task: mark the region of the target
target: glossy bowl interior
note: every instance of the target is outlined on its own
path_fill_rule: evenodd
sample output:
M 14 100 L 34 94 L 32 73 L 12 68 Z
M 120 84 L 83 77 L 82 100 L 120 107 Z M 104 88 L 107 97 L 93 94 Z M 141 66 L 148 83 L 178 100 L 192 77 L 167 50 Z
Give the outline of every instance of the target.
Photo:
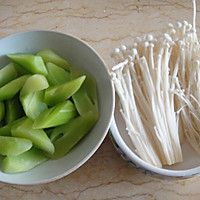
M 26 53 L 35 53 L 41 50 L 49 48 L 66 59 L 71 65 L 82 69 L 91 74 L 96 78 L 97 84 L 100 114 L 99 119 L 95 126 L 86 137 L 83 138 L 67 155 L 60 159 L 56 160 L 49 160 L 29 171 L 16 174 L 5 174 L 0 170 L 0 181 L 15 184 L 30 185 L 50 182 L 67 175 L 74 171 L 86 162 L 96 151 L 103 141 L 109 129 L 114 109 L 114 95 L 113 86 L 107 69 L 103 61 L 93 49 L 84 42 L 79 39 L 69 35 L 57 32 L 47 31 L 30 31 L 26 32 L 18 33 L 6 37 L 0 40 L 0 69 L 10 62 L 5 55 L 9 53 L 25 52 Z
M 110 129 L 111 133 L 111 138 L 116 149 L 127 162 L 140 171 L 144 173 L 152 175 L 159 178 L 189 178 L 191 177 L 200 175 L 200 158 L 191 147 L 188 143 L 186 140 L 182 145 L 183 158 L 183 162 L 179 163 L 169 166 L 165 166 L 162 168 L 155 167 L 145 162 L 141 159 L 134 153 L 135 149 L 125 129 L 125 124 L 120 112 L 119 111 L 119 102 L 117 96 L 116 98 L 116 104 L 113 118 Z

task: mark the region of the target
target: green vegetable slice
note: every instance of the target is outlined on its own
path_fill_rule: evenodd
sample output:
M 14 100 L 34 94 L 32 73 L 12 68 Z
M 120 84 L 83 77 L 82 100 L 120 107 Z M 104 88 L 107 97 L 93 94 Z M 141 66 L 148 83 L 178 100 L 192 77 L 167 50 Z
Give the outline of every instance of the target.
M 74 118 L 77 114 L 77 113 L 76 109 L 74 105 L 71 101 L 67 100 L 67 101 L 62 102 L 46 110 L 39 115 L 35 120 L 33 124 L 33 128 L 36 129 L 40 129 L 53 127 L 67 123 L 69 121 Z
M 77 78 L 62 84 L 57 85 L 53 86 L 51 86 L 45 90 L 45 95 L 44 100 L 48 105 L 52 106 L 64 101 L 71 97 L 71 96 L 77 92 L 83 83 L 86 77 L 87 76 L 83 75 Z
M 19 138 L 6 136 L 0 136 L 0 154 L 3 155 L 10 155 L 15 156 L 20 154 L 28 150 L 32 147 L 32 142 L 29 140 L 23 138 Z
M 97 121 L 98 117 L 98 98 L 96 81 L 94 77 L 89 74 L 87 74 L 78 69 L 72 68 L 71 71 L 71 78 L 74 79 L 84 74 L 86 74 L 86 78 L 87 77 L 84 82 L 80 88 L 72 97 L 73 100 L 79 114 L 81 115 L 85 115 L 88 111 L 92 111 Z
M 44 155 L 42 151 L 41 151 L 36 148 L 31 148 L 31 149 L 17 156 L 8 156 L 3 159 L 2 164 L 2 171 L 6 173 L 17 173 L 26 171 L 31 169 L 48 160 L 48 158 Z
M 30 75 L 24 75 L 20 77 L 13 80 L 2 87 L 0 89 L 0 101 L 7 100 L 13 98 L 19 91 L 23 86 L 25 82 Z
M 47 70 L 44 63 L 42 58 L 41 56 L 37 56 L 30 54 L 16 53 L 18 54 L 9 54 L 7 55 L 9 58 L 17 63 L 22 66 L 31 73 L 34 74 L 38 74 L 47 75 Z
M 53 51 L 49 49 L 44 49 L 46 50 L 43 50 L 37 53 L 37 55 L 42 57 L 45 63 L 50 62 L 55 64 L 63 68 L 68 71 L 70 71 L 70 67 L 68 62 L 63 58 L 59 55 Z
M 38 148 L 51 154 L 54 153 L 54 146 L 47 135 L 46 134 L 42 129 L 32 129 L 33 123 L 29 118 L 24 118 L 24 119 L 13 125 L 11 129 L 11 133 L 13 137 L 19 137 L 29 139 L 31 142 L 32 140 L 33 145 Z
M 27 94 L 23 96 L 20 96 L 20 100 L 22 104 L 24 111 L 27 117 L 28 117 L 33 120 L 34 120 L 44 111 L 48 109 L 47 105 L 44 102 L 44 91 L 42 90 L 40 91 L 38 91 Z
M 9 64 L 5 66 L 5 67 L 0 70 L 0 87 L 1 87 L 6 84 L 13 80 L 13 79 L 17 78 L 17 72 L 14 66 L 14 63 L 9 63 Z
M 20 100 L 23 107 L 25 113 L 29 118 L 33 120 L 42 112 L 47 109 L 47 105 L 44 102 L 44 89 L 48 87 L 49 85 L 45 76 L 37 74 L 33 75 L 28 78 L 20 92 Z
M 5 122 L 8 124 L 18 119 L 24 115 L 23 109 L 18 95 L 15 95 L 13 98 L 6 101 L 5 102 L 6 109 Z
M 47 64 L 46 62 L 46 66 L 48 73 L 46 77 L 49 83 L 49 85 L 56 85 L 61 84 L 65 82 L 70 80 L 70 73 L 62 68 L 52 63 L 48 62 Z
M 30 93 L 41 90 L 48 88 L 49 86 L 48 82 L 45 76 L 39 74 L 36 74 L 32 75 L 27 79 L 22 88 L 20 92 L 20 96 L 23 96 Z

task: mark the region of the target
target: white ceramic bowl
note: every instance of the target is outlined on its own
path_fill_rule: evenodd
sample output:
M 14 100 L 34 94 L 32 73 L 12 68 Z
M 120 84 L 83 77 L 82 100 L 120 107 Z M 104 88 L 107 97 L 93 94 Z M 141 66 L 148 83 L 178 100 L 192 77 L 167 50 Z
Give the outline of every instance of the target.
M 186 142 L 182 144 L 183 158 L 183 162 L 162 168 L 155 167 L 145 162 L 137 156 L 134 152 L 135 149 L 125 129 L 125 124 L 120 112 L 119 111 L 119 104 L 117 96 L 115 105 L 116 104 L 113 118 L 110 129 L 110 135 L 113 143 L 116 149 L 121 156 L 132 166 L 142 172 L 146 174 L 153 175 L 154 177 L 171 179 L 176 178 L 189 178 L 191 177 L 200 175 L 200 158 L 194 151 L 187 142 Z
M 86 71 L 93 75 L 96 79 L 98 92 L 100 116 L 98 121 L 95 126 L 86 137 L 82 140 L 64 157 L 58 160 L 50 160 L 40 165 L 29 171 L 16 174 L 4 174 L 0 169 L 0 181 L 8 183 L 25 185 L 45 183 L 58 179 L 69 174 L 74 171 L 86 162 L 96 151 L 103 141 L 109 129 L 114 109 L 114 92 L 112 83 L 110 79 L 109 73 L 103 61 L 93 49 L 84 42 L 79 39 L 69 35 L 57 32 L 47 31 L 29 31 L 27 32 L 18 33 L 6 37 L 0 40 L 0 67 L 4 66 L 10 61 L 6 58 L 5 54 L 18 52 L 35 53 L 41 50 L 49 48 L 64 57 L 70 64 Z

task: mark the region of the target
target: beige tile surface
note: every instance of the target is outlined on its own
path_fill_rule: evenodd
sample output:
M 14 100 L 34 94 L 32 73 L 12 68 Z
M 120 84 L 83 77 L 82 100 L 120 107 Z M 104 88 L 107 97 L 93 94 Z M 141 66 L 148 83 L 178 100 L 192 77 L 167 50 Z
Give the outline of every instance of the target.
M 74 0 L 69 1 L 59 0 L 39 0 L 35 1 L 27 0 L 0 0 L 0 38 L 16 32 L 41 29 L 58 31 L 75 35 L 88 43 L 101 55 L 110 70 L 113 62 L 110 56 L 110 52 L 121 44 L 129 44 L 132 40 L 135 37 L 151 33 L 155 35 L 159 35 L 169 22 L 172 23 L 185 20 L 192 23 L 193 10 L 192 9 L 192 0 L 107 0 L 96 1 L 88 0 Z M 123 199 L 152 200 L 157 199 L 167 200 L 169 199 L 186 200 L 190 199 L 195 200 L 200 200 L 200 177 L 184 180 L 176 180 L 172 181 L 155 179 L 146 175 L 142 174 L 128 165 L 118 154 L 114 148 L 108 136 L 99 149 L 89 161 L 70 175 L 59 180 L 48 184 L 31 186 L 17 186 L 0 183 L 0 200 L 11 200 L 15 199 L 28 200 L 34 200 L 38 199 L 45 200 L 78 199 L 76 200 L 105 199 Z M 200 34 L 200 1 L 197 1 L 197 30 Z

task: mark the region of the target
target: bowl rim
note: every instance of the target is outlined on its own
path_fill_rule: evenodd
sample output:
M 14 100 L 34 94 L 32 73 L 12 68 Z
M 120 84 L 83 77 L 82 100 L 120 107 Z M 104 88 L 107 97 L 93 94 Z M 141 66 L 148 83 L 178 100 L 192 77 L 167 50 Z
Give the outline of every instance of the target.
M 126 144 L 122 138 L 120 134 L 116 123 L 115 116 L 113 116 L 113 117 L 110 128 L 111 135 L 114 139 L 114 141 L 119 147 L 126 157 L 136 165 L 136 168 L 140 168 L 144 169 L 142 170 L 148 173 L 149 171 L 151 175 L 154 174 L 158 174 L 164 177 L 164 176 L 168 177 L 187 178 L 189 178 L 195 176 L 200 176 L 200 166 L 191 169 L 181 170 L 173 170 L 161 168 L 154 166 L 144 161 L 135 154 L 133 152 Z
M 114 113 L 115 103 L 115 94 L 113 82 L 109 79 L 110 84 L 111 88 L 111 93 L 112 107 L 110 108 L 111 112 L 109 114 L 109 121 L 105 123 L 107 124 L 102 132 L 102 134 L 99 141 L 95 144 L 94 148 L 88 153 L 86 157 L 82 158 L 80 162 L 79 162 L 74 166 L 63 173 L 55 176 L 53 177 L 47 178 L 43 180 L 35 181 L 28 183 L 19 183 L 7 180 L 0 180 L 0 182 L 9 184 L 18 185 L 34 185 L 48 183 L 55 181 L 64 177 L 70 174 L 79 168 L 87 162 L 96 152 L 103 142 L 108 133 L 112 121 L 112 117 Z M 51 30 L 35 29 L 37 30 L 33 30 L 19 31 L 12 34 L 7 35 L 1 38 L 0 37 L 0 41 L 7 39 L 9 39 L 9 37 L 13 37 L 22 34 L 27 34 L 35 32 L 40 32 L 47 33 L 58 34 L 72 38 L 83 44 L 93 52 L 102 63 L 103 66 L 105 71 L 108 75 L 108 78 L 110 73 L 106 63 L 105 62 L 97 51 L 90 45 L 86 42 L 80 38 L 72 34 L 65 33 L 65 32 Z

